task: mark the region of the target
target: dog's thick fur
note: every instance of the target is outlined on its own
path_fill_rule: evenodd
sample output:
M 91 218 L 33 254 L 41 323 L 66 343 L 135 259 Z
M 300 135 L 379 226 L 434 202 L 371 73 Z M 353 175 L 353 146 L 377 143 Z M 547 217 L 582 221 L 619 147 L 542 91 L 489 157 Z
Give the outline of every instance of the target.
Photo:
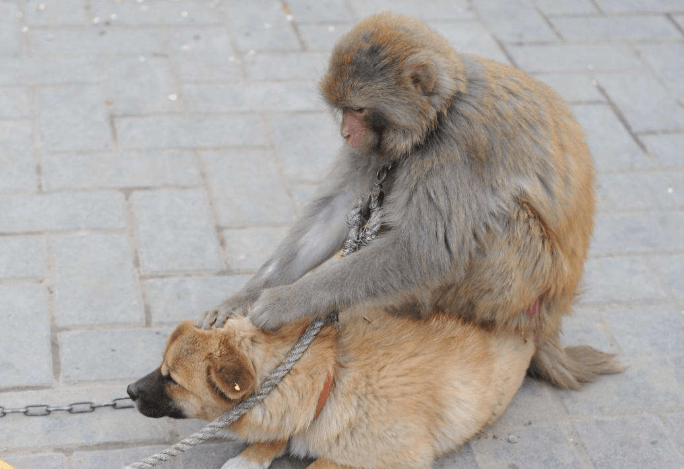
M 319 458 L 311 467 L 426 468 L 437 457 L 455 450 L 500 416 L 521 384 L 535 350 L 534 339 L 513 332 L 487 330 L 452 315 L 436 314 L 426 320 L 395 316 L 381 311 L 355 310 L 340 315 L 340 325 L 325 327 L 293 369 L 263 401 L 229 428 L 249 444 L 246 450 L 223 467 L 266 467 L 287 449 L 294 455 Z M 305 330 L 308 320 L 289 324 L 273 334 L 259 330 L 245 317 L 237 316 L 228 320 L 223 328 L 206 330 L 195 328 L 190 321 L 181 323 L 168 339 L 162 366 L 128 388 L 139 409 L 145 415 L 214 419 L 251 394 L 284 357 Z M 333 377 L 333 386 L 326 404 L 318 418 L 314 418 L 319 396 L 329 374 Z

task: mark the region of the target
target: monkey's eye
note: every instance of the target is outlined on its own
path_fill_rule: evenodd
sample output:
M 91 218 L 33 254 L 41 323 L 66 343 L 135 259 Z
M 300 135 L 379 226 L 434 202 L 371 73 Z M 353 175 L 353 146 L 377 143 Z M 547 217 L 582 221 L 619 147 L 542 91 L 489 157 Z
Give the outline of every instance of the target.
M 350 109 L 355 113 L 360 114 L 364 112 L 364 108 L 360 108 L 362 107 L 358 108 L 354 108 Z

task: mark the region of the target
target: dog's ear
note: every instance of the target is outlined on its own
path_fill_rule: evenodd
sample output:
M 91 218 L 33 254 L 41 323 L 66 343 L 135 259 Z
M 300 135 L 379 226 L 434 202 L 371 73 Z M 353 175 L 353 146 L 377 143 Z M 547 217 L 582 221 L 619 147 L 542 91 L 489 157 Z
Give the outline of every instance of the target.
M 245 359 L 236 354 L 232 354 L 228 356 L 221 354 L 210 359 L 208 372 L 210 383 L 220 396 L 229 400 L 238 400 L 249 394 L 253 391 L 255 380 L 254 372 Z

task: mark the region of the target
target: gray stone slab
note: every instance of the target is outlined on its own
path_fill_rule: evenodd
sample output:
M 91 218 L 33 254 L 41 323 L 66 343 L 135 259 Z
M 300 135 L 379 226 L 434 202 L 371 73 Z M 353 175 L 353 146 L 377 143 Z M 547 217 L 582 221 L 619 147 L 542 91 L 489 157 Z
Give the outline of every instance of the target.
M 335 23 L 326 25 L 310 24 L 304 24 L 299 26 L 299 30 L 308 51 L 330 51 L 340 38 L 353 27 L 354 23 Z
M 167 337 L 171 330 L 167 328 L 131 328 L 122 329 L 83 331 L 65 331 L 58 334 L 61 359 L 62 378 L 64 382 L 108 381 L 117 380 L 135 380 L 147 374 L 160 365 Z M 121 388 L 121 394 L 125 396 L 125 390 Z
M 539 41 L 557 41 L 558 37 L 540 14 L 534 8 L 531 2 L 524 0 L 480 0 L 473 5 L 479 13 L 481 19 L 493 34 L 504 42 L 521 43 Z
M 226 250 L 233 268 L 240 271 L 255 271 L 271 256 L 278 244 L 285 236 L 287 229 L 284 227 L 280 228 L 252 228 L 240 230 L 224 230 L 223 235 L 225 242 Z
M 58 453 L 50 453 L 48 454 L 43 454 L 3 457 L 3 459 L 17 469 L 29 469 L 33 468 L 48 469 L 62 469 L 66 468 L 66 461 L 63 455 Z
M 610 258 L 591 259 L 587 262 L 584 280 L 586 287 L 582 298 L 582 302 L 600 303 L 625 302 L 649 300 L 666 299 L 667 294 L 644 257 L 612 257 Z M 618 237 L 619 233 L 615 233 L 614 237 Z
M 75 234 L 53 239 L 51 245 L 55 276 L 54 295 L 57 323 L 60 327 L 82 325 L 121 323 L 131 323 L 144 324 L 144 312 L 133 264 L 133 252 L 125 234 Z
M 242 443 L 228 441 L 217 443 L 210 443 L 185 453 L 180 458 L 180 464 L 183 469 L 193 469 L 220 468 L 228 460 L 238 455 L 246 445 Z
M 274 142 L 286 176 L 291 180 L 319 181 L 324 175 L 327 168 L 343 144 L 337 125 L 329 114 L 284 115 L 272 116 L 271 121 Z M 315 139 L 309 138 L 315 134 Z
M 659 77 L 664 80 L 667 86 L 680 100 L 684 100 L 684 84 L 681 75 L 684 68 L 684 44 L 674 43 L 672 44 L 648 44 L 638 46 L 638 50 L 641 57 L 645 59 Z
M 0 88 L 0 118 L 18 118 L 30 116 L 31 112 L 27 89 L 23 87 L 8 87 L 4 88 Z
M 534 0 L 537 7 L 546 15 L 567 15 L 596 14 L 599 12 L 591 0 Z
M 24 57 L 18 58 L 0 57 L 0 85 L 18 85 L 25 86 L 48 85 L 79 83 L 98 83 L 101 75 L 99 59 L 95 57 L 84 57 L 72 58 L 52 57 L 30 58 Z
M 656 78 L 649 74 L 607 74 L 599 76 L 599 82 L 605 89 L 609 96 L 616 104 L 624 115 L 627 121 L 636 132 L 653 131 L 673 129 L 684 129 L 684 111 L 665 87 L 658 82 Z
M 596 85 L 597 81 L 589 75 L 577 73 L 557 74 L 542 74 L 534 77 L 550 86 L 556 91 L 567 101 L 572 103 L 581 102 L 591 102 L 596 101 L 605 102 L 606 100 L 603 94 L 601 94 Z
M 645 135 L 640 137 L 646 146 L 652 156 L 656 157 L 662 167 L 671 167 L 684 168 L 684 133 L 679 133 L 675 134 Z
M 301 214 L 305 206 L 312 200 L 315 193 L 319 186 L 318 184 L 291 184 L 290 187 L 294 202 L 299 214 Z
M 652 167 L 653 163 L 637 144 L 628 132 L 610 107 L 606 105 L 572 105 L 574 115 L 582 126 L 596 166 L 599 171 L 612 171 L 624 169 L 639 169 Z
M 205 26 L 201 28 L 175 28 L 168 34 L 169 49 L 177 75 L 186 82 L 219 81 L 233 82 L 241 78 L 241 73 L 236 54 L 230 42 L 230 38 L 225 27 Z
M 209 270 L 213 271 L 225 268 L 215 230 L 211 218 L 205 193 L 200 190 L 175 191 L 171 190 L 154 190 L 156 191 L 136 192 L 130 197 L 130 203 L 136 222 L 136 230 L 139 244 L 140 268 L 143 273 L 178 271 Z
M 669 305 L 661 305 L 657 306 L 645 306 L 619 309 L 607 311 L 600 314 L 601 319 L 608 324 L 612 335 L 614 336 L 625 355 L 640 357 L 651 355 L 680 354 L 684 353 L 684 315 L 680 313 L 679 309 Z
M 240 85 L 190 84 L 185 86 L 185 97 L 189 112 L 205 113 L 210 112 L 261 111 L 299 111 L 324 110 L 324 105 L 313 84 L 288 84 L 277 83 L 273 84 L 244 84 Z
M 603 214 L 598 216 L 591 250 L 591 254 L 644 253 L 656 252 L 663 249 L 672 250 L 684 250 L 684 212 L 672 212 L 664 212 L 625 214 Z
M 158 18 L 162 24 L 171 25 L 216 24 L 221 24 L 224 20 L 224 15 L 222 6 L 217 2 L 212 2 L 188 0 L 175 0 L 172 2 L 161 2 L 149 6 L 155 9 Z
M 240 275 L 234 276 L 179 277 L 151 279 L 144 281 L 145 297 L 150 309 L 153 324 L 166 323 L 175 323 L 185 320 L 198 318 L 201 313 L 216 306 L 236 292 L 247 282 L 250 276 Z
M 114 114 L 146 114 L 179 112 L 182 108 L 181 101 L 178 97 L 179 91 L 172 73 L 171 61 L 166 58 L 149 57 L 142 61 L 137 57 L 118 57 L 108 61 L 106 86 L 107 96 L 111 103 L 109 107 Z
M 0 260 L 0 278 L 8 278 L 12 279 L 21 278 L 42 278 L 45 272 L 44 244 L 40 238 L 36 237 L 24 237 L 4 236 L 0 238 Z
M 491 430 L 499 434 L 504 433 L 504 428 L 528 426 L 532 424 L 537 425 L 555 421 L 566 414 L 559 402 L 548 390 L 548 385 L 540 381 L 527 377 L 516 394 L 506 410 Z
M 0 56 L 6 55 L 11 56 L 15 56 L 19 55 L 25 51 L 25 47 L 23 41 L 23 36 L 20 18 L 18 17 L 21 13 L 16 3 L 4 2 L 0 4 Z
M 672 15 L 672 17 L 677 24 L 678 24 L 680 28 L 684 28 L 684 14 L 680 14 L 676 15 Z
M 36 195 L 14 195 L 0 196 L 0 205 L 3 209 L 0 213 L 0 233 L 7 233 L 96 229 L 121 229 L 125 227 L 123 208 L 124 199 L 122 194 L 114 192 L 81 192 L 79 193 L 56 193 Z
M 0 168 L 0 192 L 11 192 L 18 191 L 35 192 L 37 185 L 36 162 L 33 155 L 33 131 L 30 123 L 22 121 L 2 121 L 0 125 Z
M 423 21 L 440 20 L 447 21 L 453 20 L 474 19 L 474 14 L 469 6 L 469 2 L 465 0 L 435 0 L 427 2 L 417 2 L 409 0 L 351 0 L 350 3 L 360 19 L 373 14 L 388 11 L 411 16 L 419 19 Z
M 163 148 L 211 148 L 227 146 L 256 145 L 266 145 L 266 138 L 258 117 L 251 115 L 241 115 L 239 116 L 171 116 L 125 117 L 116 119 L 117 134 L 121 145 L 124 149 Z
M 156 152 L 132 153 L 64 154 L 43 155 L 42 162 L 43 187 L 47 190 L 148 187 L 169 186 L 196 186 L 201 184 L 201 178 L 194 156 L 189 152 L 160 151 Z
M 620 353 L 621 351 L 615 339 L 610 334 L 606 325 L 599 320 L 601 312 L 607 307 L 590 306 L 576 306 L 573 316 L 566 316 L 563 320 L 561 342 L 563 346 L 576 346 L 587 345 L 607 353 Z
M 290 13 L 294 16 L 294 20 L 299 23 L 316 22 L 316 23 L 325 22 L 338 22 L 353 21 L 356 19 L 354 14 L 344 0 L 300 0 L 288 3 Z M 374 3 L 371 1 L 364 4 Z
M 317 81 L 323 75 L 327 68 L 328 54 L 306 52 L 308 53 L 262 53 L 245 56 L 245 61 L 247 68 L 249 77 L 254 80 L 304 80 Z M 309 90 L 310 93 L 315 94 L 313 85 Z
M 587 41 L 591 42 L 606 41 L 636 41 L 659 40 L 679 40 L 683 38 L 678 30 L 663 16 L 643 16 L 607 17 L 555 17 L 551 19 L 555 27 L 567 41 Z
M 480 467 L 477 462 L 474 452 L 470 444 L 466 444 L 456 452 L 442 457 L 438 459 L 432 464 L 431 469 L 450 469 L 454 468 L 465 469 L 476 469 Z
M 61 86 L 39 89 L 37 95 L 39 111 L 38 122 L 41 141 L 47 151 L 98 150 L 111 149 L 114 144 L 104 99 L 100 88 L 95 86 Z
M 3 445 L 13 449 L 60 448 L 90 445 L 98 445 L 135 443 L 139 444 L 150 441 L 159 441 L 165 439 L 168 426 L 168 419 L 153 419 L 144 416 L 132 408 L 119 410 L 104 408 L 91 413 L 71 414 L 67 412 L 58 412 L 51 414 L 49 418 L 28 418 L 20 414 L 7 416 L 3 421 Z M 106 385 L 100 383 L 95 385 L 34 391 L 7 392 L 2 394 L 3 406 L 16 407 L 39 403 L 62 404 L 87 401 L 102 403 L 110 402 L 113 398 L 124 397 L 126 384 Z M 42 466 L 32 466 L 25 469 L 42 469 Z M 119 469 L 118 465 L 106 468 Z M 81 354 L 85 353 L 88 349 L 82 349 Z
M 49 386 L 53 383 L 50 337 L 50 323 L 46 293 L 42 285 L 0 285 L 0 339 L 0 387 L 35 386 Z M 7 443 L 3 436 L 3 443 Z
M 282 181 L 274 156 L 270 151 L 250 149 L 239 151 L 235 150 L 218 152 L 202 152 L 202 160 L 213 203 L 216 210 L 219 226 L 245 226 L 256 223 L 288 223 L 294 220 L 294 207 Z
M 671 290 L 684 304 L 684 255 L 672 255 L 670 256 L 656 257 L 652 259 L 652 261 L 665 286 Z
M 108 21 L 111 25 L 118 26 L 133 26 L 156 25 L 160 24 L 161 20 L 159 16 L 161 2 L 147 1 L 149 2 L 125 1 L 99 0 L 90 0 L 90 7 L 91 17 L 100 19 L 100 24 L 104 24 Z M 162 2 L 168 4 L 171 2 Z
M 273 51 L 292 50 L 300 50 L 300 46 L 291 23 L 287 18 L 287 14 L 279 2 L 271 0 L 256 2 L 245 0 L 237 0 L 226 4 L 226 17 L 236 40 L 238 49 L 242 51 L 255 50 L 269 50 Z
M 619 44 L 589 44 L 585 45 L 565 44 L 549 44 L 547 45 L 530 45 L 520 46 L 512 45 L 507 47 L 519 67 L 529 72 L 550 72 L 569 71 L 584 72 L 594 70 L 600 70 L 613 71 L 631 69 L 643 69 L 643 65 L 627 45 Z
M 642 468 L 675 468 L 684 466 L 684 459 L 678 452 L 661 422 L 654 415 L 641 415 L 613 418 L 605 418 L 573 424 L 579 434 L 590 458 L 595 467 L 610 469 L 623 469 L 627 467 Z
M 73 469 L 89 469 L 98 468 L 102 469 L 109 468 L 120 468 L 141 460 L 158 452 L 166 448 L 166 446 L 161 446 L 129 446 L 123 449 L 116 449 L 89 451 L 77 451 L 70 458 Z M 168 463 L 160 467 L 169 467 Z
M 471 443 L 478 461 L 483 467 L 564 468 L 573 468 L 581 467 L 581 461 L 574 445 L 570 443 L 565 429 L 559 425 L 537 425 L 533 424 L 504 432 L 496 432 L 497 439 L 489 434 L 481 437 Z M 516 443 L 508 442 L 509 436 L 516 439 Z
M 647 13 L 679 11 L 684 10 L 684 2 L 681 0 L 596 0 L 596 2 L 605 13 Z
M 448 23 L 438 22 L 434 22 L 429 25 L 443 36 L 457 51 L 472 54 L 505 63 L 509 63 L 508 59 L 491 35 L 481 24 L 474 22 L 452 22 Z
M 636 174 L 608 174 L 599 176 L 599 206 L 601 210 L 631 209 L 638 210 L 651 210 L 684 208 L 684 173 L 670 172 L 660 172 L 656 173 Z
M 674 431 L 670 436 L 674 442 L 678 444 L 680 448 L 684 448 L 684 412 L 680 413 L 673 413 L 667 416 L 667 421 Z
M 165 52 L 163 31 L 158 29 L 119 29 L 101 26 L 89 26 L 84 28 L 34 29 L 29 32 L 32 53 L 37 55 L 62 56 L 101 55 L 101 54 L 116 55 L 148 56 L 154 54 L 161 54 Z
M 85 1 L 81 0 L 73 0 L 61 1 L 58 3 L 42 0 L 25 0 L 24 4 L 25 20 L 28 25 L 53 26 L 61 26 L 86 25 L 90 23 L 88 16 L 87 5 Z

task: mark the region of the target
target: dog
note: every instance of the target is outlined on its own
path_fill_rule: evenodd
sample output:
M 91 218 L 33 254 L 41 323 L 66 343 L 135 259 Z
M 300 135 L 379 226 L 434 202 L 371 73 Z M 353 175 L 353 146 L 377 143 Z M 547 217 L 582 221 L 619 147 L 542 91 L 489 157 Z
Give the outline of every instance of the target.
M 501 415 L 522 383 L 535 350 L 534 338 L 511 332 L 496 332 L 468 323 L 453 315 L 436 314 L 428 318 L 401 317 L 379 310 L 357 308 L 339 315 L 340 323 L 323 329 L 293 368 L 263 401 L 229 427 L 234 436 L 250 443 L 240 455 L 226 462 L 223 468 L 267 468 L 273 460 L 288 451 L 295 456 L 317 458 L 308 468 L 426 468 L 439 456 L 453 452 Z M 237 316 L 228 320 L 224 327 L 205 330 L 194 327 L 192 321 L 182 322 L 169 337 L 160 367 L 128 387 L 128 393 L 142 414 L 152 417 L 215 419 L 257 390 L 264 379 L 282 360 L 303 333 L 309 321 L 290 323 L 274 333 L 258 330 L 246 317 Z

